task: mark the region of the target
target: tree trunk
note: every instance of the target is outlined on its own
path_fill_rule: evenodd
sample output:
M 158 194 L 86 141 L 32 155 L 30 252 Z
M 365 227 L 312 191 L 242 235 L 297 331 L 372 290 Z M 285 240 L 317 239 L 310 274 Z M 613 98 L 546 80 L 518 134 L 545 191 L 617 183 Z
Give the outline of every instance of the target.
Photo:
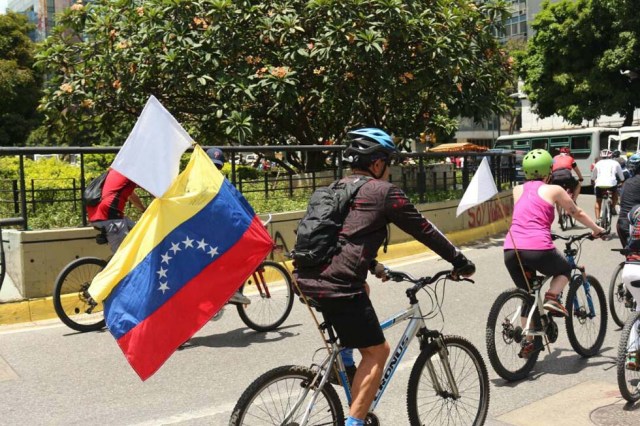
M 624 119 L 622 126 L 631 126 L 633 123 L 634 107 L 631 105 L 626 109 Z

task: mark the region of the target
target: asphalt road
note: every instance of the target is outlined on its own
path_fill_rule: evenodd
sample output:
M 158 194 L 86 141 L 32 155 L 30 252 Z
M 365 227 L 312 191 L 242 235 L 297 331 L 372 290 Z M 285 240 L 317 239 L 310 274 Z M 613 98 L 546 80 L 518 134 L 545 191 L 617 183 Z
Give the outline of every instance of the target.
M 73 332 L 57 321 L 25 326 L 0 326 L 0 424 L 13 425 L 66 424 L 152 425 L 167 424 L 196 425 L 226 425 L 232 409 L 243 390 L 259 375 L 274 367 L 287 364 L 309 364 L 322 342 L 305 307 L 297 301 L 290 317 L 277 332 L 259 334 L 246 328 L 233 308 L 228 308 L 220 320 L 208 323 L 190 342 L 186 348 L 175 353 L 152 378 L 143 383 L 129 366 L 109 332 L 80 334 Z M 503 424 L 497 418 L 509 413 L 578 385 L 593 382 L 616 386 L 614 362 L 617 351 L 619 331 L 610 318 L 605 342 L 600 356 L 583 360 L 572 350 L 566 337 L 564 321 L 560 321 L 560 337 L 549 353 L 542 354 L 530 378 L 514 384 L 506 383 L 493 372 L 488 361 L 484 336 L 487 317 L 491 304 L 501 292 L 512 287 L 502 260 L 502 238 L 495 238 L 465 247 L 465 253 L 479 266 L 474 283 L 451 283 L 446 287 L 443 316 L 428 321 L 428 327 L 463 336 L 475 344 L 485 358 L 491 381 L 490 424 Z M 418 351 L 414 345 L 404 358 L 376 412 L 384 425 L 408 425 L 406 411 L 406 390 L 410 369 Z M 615 239 L 610 241 L 585 241 L 579 262 L 607 288 L 613 270 L 622 258 L 608 249 L 619 247 Z M 371 279 L 372 299 L 381 319 L 406 307 L 404 284 L 379 282 Z M 450 265 L 428 254 L 390 261 L 389 266 L 417 275 L 433 273 Z M 560 413 L 541 412 L 537 424 L 563 424 Z M 386 334 L 393 347 L 404 327 L 399 325 Z M 581 204 L 592 215 L 593 196 L 583 196 Z M 420 297 L 424 311 L 428 306 L 428 297 Z M 575 407 L 566 403 L 568 413 Z M 631 411 L 640 418 L 640 409 Z M 579 225 L 573 232 L 584 232 Z

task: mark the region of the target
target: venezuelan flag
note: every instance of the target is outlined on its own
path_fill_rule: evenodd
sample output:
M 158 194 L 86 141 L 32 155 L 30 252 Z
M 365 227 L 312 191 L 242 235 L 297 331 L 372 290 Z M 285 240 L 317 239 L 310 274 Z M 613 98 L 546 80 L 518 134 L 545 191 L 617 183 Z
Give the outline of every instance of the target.
M 273 242 L 261 222 L 245 199 L 214 166 L 201 148 L 197 145 L 188 165 L 162 197 L 155 199 L 106 267 L 94 280 L 89 290 L 94 299 L 104 301 L 106 323 L 132 367 L 143 381 L 155 373 L 176 349 L 202 327 L 228 300 L 271 250 Z

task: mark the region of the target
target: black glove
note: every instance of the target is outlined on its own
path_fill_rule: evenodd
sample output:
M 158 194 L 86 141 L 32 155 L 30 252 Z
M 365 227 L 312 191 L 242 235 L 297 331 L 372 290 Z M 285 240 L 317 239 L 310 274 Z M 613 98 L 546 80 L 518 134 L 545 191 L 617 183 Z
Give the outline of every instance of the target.
M 468 259 L 461 253 L 460 253 L 453 259 L 452 264 L 454 268 L 453 273 L 457 276 L 469 276 L 475 273 L 476 269 L 475 264 Z

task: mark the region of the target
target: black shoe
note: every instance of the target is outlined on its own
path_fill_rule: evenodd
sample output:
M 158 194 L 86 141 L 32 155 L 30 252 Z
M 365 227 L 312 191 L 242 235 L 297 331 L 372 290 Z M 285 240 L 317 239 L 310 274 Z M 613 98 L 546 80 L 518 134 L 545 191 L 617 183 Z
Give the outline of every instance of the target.
M 350 387 L 353 382 L 353 379 L 355 375 L 357 368 L 354 364 L 353 366 L 346 366 L 345 369 L 349 383 Z M 342 384 L 338 376 L 335 371 L 335 369 L 332 369 L 332 372 L 330 377 L 329 378 L 329 382 L 334 385 L 341 386 Z

